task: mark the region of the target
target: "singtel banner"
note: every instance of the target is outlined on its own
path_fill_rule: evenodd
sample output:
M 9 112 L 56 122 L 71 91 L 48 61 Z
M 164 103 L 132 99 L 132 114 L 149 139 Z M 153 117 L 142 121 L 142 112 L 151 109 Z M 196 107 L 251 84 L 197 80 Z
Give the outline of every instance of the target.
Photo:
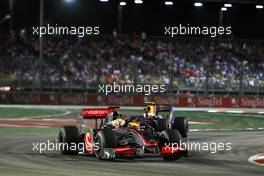
M 195 96 L 190 97 L 180 96 L 139 96 L 117 95 L 100 95 L 74 94 L 63 94 L 43 93 L 37 94 L 39 93 L 2 93 L 0 96 L 0 104 L 39 104 L 78 105 L 107 105 L 130 106 L 142 106 L 147 101 L 154 101 L 161 104 L 170 104 L 177 107 L 202 107 L 237 108 L 264 108 L 264 98 L 254 97 L 217 97 Z

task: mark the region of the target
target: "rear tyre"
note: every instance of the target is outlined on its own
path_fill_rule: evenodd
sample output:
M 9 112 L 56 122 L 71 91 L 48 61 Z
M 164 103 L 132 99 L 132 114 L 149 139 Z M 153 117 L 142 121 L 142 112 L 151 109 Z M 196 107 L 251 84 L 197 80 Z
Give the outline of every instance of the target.
M 179 145 L 181 141 L 181 135 L 177 129 L 170 129 L 168 130 L 162 131 L 160 134 L 159 146 L 161 147 L 165 145 L 166 144 L 171 146 L 174 145 Z M 171 161 L 178 160 L 181 156 L 181 154 L 177 153 L 170 153 L 172 154 L 167 154 L 162 156 L 162 158 L 166 161 Z
M 183 138 L 187 138 L 188 134 L 189 128 L 188 122 L 185 117 L 175 117 L 173 126 L 172 127 L 173 129 L 177 129 L 180 133 L 182 137 Z
M 157 122 L 156 131 L 163 131 L 168 129 L 168 120 L 166 119 L 158 119 Z
M 95 155 L 99 160 L 108 159 L 115 159 L 112 157 L 107 157 L 103 155 L 105 155 L 104 150 L 106 148 L 111 148 L 111 149 L 116 147 L 117 145 L 117 138 L 116 134 L 111 130 L 113 129 L 104 129 L 100 131 L 99 131 L 96 136 L 95 142 L 95 146 L 94 151 Z
M 79 151 L 78 149 L 78 145 L 80 141 L 80 136 L 78 128 L 75 126 L 64 126 L 64 127 L 60 129 L 58 140 L 60 144 L 60 150 L 62 154 L 69 155 L 77 155 Z

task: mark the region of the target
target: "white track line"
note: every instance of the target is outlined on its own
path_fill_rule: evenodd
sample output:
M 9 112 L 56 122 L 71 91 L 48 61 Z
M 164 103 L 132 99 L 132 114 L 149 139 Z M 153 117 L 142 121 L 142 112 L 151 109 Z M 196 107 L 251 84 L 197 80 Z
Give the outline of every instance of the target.
M 52 117 L 56 117 L 63 116 L 67 115 L 71 113 L 71 111 L 66 111 L 66 112 L 59 114 L 45 115 L 39 116 L 35 116 L 19 117 L 0 117 L 0 120 L 13 121 L 25 121 L 37 119 L 46 118 L 41 120 L 46 121 L 44 120 L 50 121 L 55 119 L 53 118 L 49 118 Z
M 231 110 L 233 111 L 226 111 L 224 112 L 231 113 L 237 113 L 240 114 L 245 112 L 243 111 L 237 111 Z
M 48 121 L 57 122 L 76 121 L 76 119 L 74 118 L 0 118 L 0 121 Z
M 67 111 L 61 114 L 56 114 L 48 115 L 36 116 L 22 117 L 21 118 L 29 119 L 32 118 L 47 118 L 54 117 L 63 116 L 67 115 L 71 113 L 71 111 Z

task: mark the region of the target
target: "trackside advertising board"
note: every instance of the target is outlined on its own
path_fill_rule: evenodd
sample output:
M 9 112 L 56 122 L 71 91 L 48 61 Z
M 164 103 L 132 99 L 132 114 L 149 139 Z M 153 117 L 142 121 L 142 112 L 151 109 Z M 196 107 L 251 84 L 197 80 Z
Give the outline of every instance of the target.
M 97 95 L 75 94 L 64 94 L 42 93 L 6 93 L 0 95 L 0 104 L 37 104 L 72 105 L 106 105 L 129 106 L 142 106 L 147 101 L 154 101 L 161 104 L 170 104 L 177 107 L 208 107 L 231 108 L 264 108 L 264 98 L 256 97 L 217 97 L 195 96 L 188 97 L 184 96 L 135 96 L 111 95 L 107 96 L 103 95 Z

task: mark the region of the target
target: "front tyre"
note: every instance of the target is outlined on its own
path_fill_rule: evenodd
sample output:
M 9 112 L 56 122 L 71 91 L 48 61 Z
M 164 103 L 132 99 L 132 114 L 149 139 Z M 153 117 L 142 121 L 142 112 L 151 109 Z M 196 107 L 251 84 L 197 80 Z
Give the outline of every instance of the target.
M 168 129 L 169 125 L 168 124 L 168 120 L 166 119 L 159 119 L 157 120 L 156 131 L 160 131 L 160 132 Z
M 79 151 L 78 149 L 78 145 L 80 141 L 80 136 L 78 128 L 75 126 L 63 126 L 65 127 L 61 128 L 59 134 L 58 139 L 60 146 L 60 150 L 62 154 L 69 155 L 77 155 Z
M 180 133 L 182 137 L 183 138 L 187 138 L 188 136 L 189 127 L 187 119 L 184 117 L 175 117 L 174 122 L 172 127 L 173 129 L 177 129 Z
M 168 130 L 162 131 L 160 134 L 159 144 L 160 148 L 166 144 L 171 146 L 174 145 L 180 145 L 181 141 L 181 136 L 180 132 L 176 129 L 170 129 Z M 166 161 L 173 161 L 178 160 L 181 156 L 181 154 L 177 153 L 169 153 L 171 154 L 166 154 L 161 157 Z
M 107 159 L 109 160 L 114 159 L 114 153 L 111 153 L 111 150 L 117 146 L 117 138 L 116 134 L 111 130 L 113 129 L 104 129 L 100 131 L 99 131 L 96 136 L 95 140 L 95 144 L 94 151 L 96 157 L 100 160 Z M 109 152 L 106 152 L 105 149 L 109 149 Z

